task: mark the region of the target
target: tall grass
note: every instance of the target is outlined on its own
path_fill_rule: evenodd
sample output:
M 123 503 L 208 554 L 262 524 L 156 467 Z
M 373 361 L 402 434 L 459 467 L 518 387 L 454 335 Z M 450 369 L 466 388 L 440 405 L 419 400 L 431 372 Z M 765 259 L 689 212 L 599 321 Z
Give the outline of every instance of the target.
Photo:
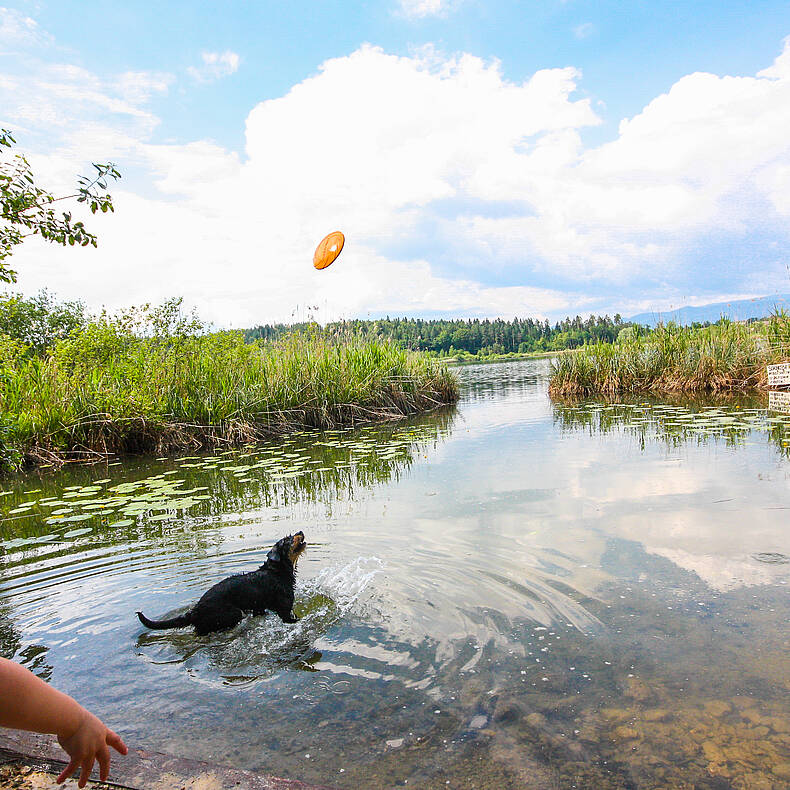
M 458 383 L 443 364 L 384 341 L 354 337 L 332 338 L 318 331 L 290 336 L 277 343 L 244 343 L 242 332 L 193 333 L 141 336 L 122 322 L 104 318 L 90 323 L 43 358 L 0 349 L 0 451 L 9 467 L 120 453 L 173 450 L 247 441 L 303 428 L 323 429 L 389 419 L 422 411 L 458 400 Z
M 660 327 L 649 333 L 626 335 L 615 344 L 598 344 L 586 346 L 576 352 L 560 357 L 553 362 L 549 393 L 558 396 L 585 396 L 600 393 L 610 395 L 632 392 L 702 392 L 741 391 L 766 385 L 766 365 L 790 359 L 790 316 L 780 311 L 766 323 L 748 325 L 723 321 L 716 325 L 695 329 L 672 324 Z

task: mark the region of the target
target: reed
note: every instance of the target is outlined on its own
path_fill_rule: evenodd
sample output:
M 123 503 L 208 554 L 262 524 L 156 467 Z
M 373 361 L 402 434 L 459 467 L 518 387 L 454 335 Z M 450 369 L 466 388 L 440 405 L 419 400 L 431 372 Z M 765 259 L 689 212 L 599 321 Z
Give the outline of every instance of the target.
M 327 429 L 397 418 L 454 402 L 458 396 L 458 382 L 443 364 L 385 341 L 350 336 L 332 337 L 318 330 L 291 335 L 276 343 L 245 343 L 241 332 L 195 333 L 141 336 L 121 321 L 103 318 L 92 322 L 41 358 L 0 347 L 0 455 L 8 468 L 136 452 L 167 452 L 224 444 L 244 442 L 301 429 Z
M 631 392 L 709 392 L 742 391 L 766 386 L 766 365 L 790 359 L 790 316 L 780 311 L 767 322 L 749 325 L 722 321 L 715 325 L 696 329 L 673 325 L 661 326 L 649 333 L 629 333 L 615 343 L 590 345 L 553 360 L 549 391 L 552 396 L 582 397 L 597 394 L 613 395 Z

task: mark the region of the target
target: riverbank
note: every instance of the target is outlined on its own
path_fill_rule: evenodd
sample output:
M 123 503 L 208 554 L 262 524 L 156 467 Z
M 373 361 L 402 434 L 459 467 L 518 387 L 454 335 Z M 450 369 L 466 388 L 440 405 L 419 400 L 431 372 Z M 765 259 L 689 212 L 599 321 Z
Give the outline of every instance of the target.
M 0 374 L 5 392 L 0 408 L 0 466 L 10 470 L 136 453 L 166 454 L 221 445 L 236 445 L 304 429 L 322 430 L 395 419 L 456 402 L 459 385 L 444 363 L 399 348 L 391 342 L 354 337 L 332 338 L 318 331 L 292 335 L 276 343 L 245 343 L 242 332 L 192 333 L 188 331 L 142 336 L 122 320 L 105 318 L 90 322 L 43 356 L 29 355 L 21 345 L 0 348 Z
M 449 365 L 495 364 L 494 363 L 523 361 L 547 358 L 551 358 L 566 354 L 573 353 L 574 349 L 563 349 L 557 351 L 535 352 L 521 353 L 515 352 L 500 354 L 491 354 L 483 356 L 479 356 L 474 354 L 467 354 L 455 356 L 441 357 L 437 358 Z
M 648 334 L 635 333 L 623 337 L 613 344 L 598 344 L 586 346 L 559 358 L 553 364 L 549 391 L 551 396 L 582 397 L 599 394 L 610 395 L 644 392 L 664 393 L 679 392 L 742 392 L 766 387 L 766 365 L 790 360 L 790 317 L 782 313 L 758 324 L 744 324 L 727 322 L 700 328 L 679 327 L 675 325 L 662 326 Z

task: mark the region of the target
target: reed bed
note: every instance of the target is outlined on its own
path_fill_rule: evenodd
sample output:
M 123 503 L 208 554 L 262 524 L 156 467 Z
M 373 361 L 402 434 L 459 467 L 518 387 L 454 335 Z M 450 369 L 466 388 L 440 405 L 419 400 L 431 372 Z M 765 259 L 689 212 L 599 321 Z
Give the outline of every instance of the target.
M 569 397 L 584 397 L 597 394 L 612 395 L 633 392 L 712 392 L 741 391 L 766 387 L 766 365 L 790 359 L 790 316 L 781 311 L 766 323 L 749 325 L 723 321 L 715 325 L 701 328 L 678 327 L 672 324 L 659 327 L 650 333 L 630 333 L 614 344 L 598 344 L 586 346 L 573 353 L 558 358 L 553 362 L 549 391 L 552 396 Z
M 355 337 L 332 338 L 318 331 L 290 336 L 276 343 L 244 343 L 242 332 L 142 337 L 115 321 L 92 322 L 45 357 L 29 357 L 7 351 L 0 357 L 0 457 L 9 468 L 142 452 L 164 453 L 224 444 L 237 444 L 301 429 L 328 429 L 397 418 L 457 401 L 458 382 L 443 364 L 385 341 Z

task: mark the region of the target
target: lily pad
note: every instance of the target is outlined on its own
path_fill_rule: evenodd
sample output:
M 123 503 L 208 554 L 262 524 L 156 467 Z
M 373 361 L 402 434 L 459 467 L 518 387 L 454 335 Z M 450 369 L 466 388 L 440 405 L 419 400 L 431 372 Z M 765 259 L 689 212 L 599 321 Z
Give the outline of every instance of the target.
M 18 548 L 25 545 L 30 545 L 31 541 L 30 539 L 22 538 L 16 538 L 0 543 L 0 547 L 1 547 L 7 550 Z
M 71 530 L 67 532 L 62 535 L 63 538 L 70 538 L 89 533 L 93 531 L 91 528 L 78 528 L 80 529 Z

